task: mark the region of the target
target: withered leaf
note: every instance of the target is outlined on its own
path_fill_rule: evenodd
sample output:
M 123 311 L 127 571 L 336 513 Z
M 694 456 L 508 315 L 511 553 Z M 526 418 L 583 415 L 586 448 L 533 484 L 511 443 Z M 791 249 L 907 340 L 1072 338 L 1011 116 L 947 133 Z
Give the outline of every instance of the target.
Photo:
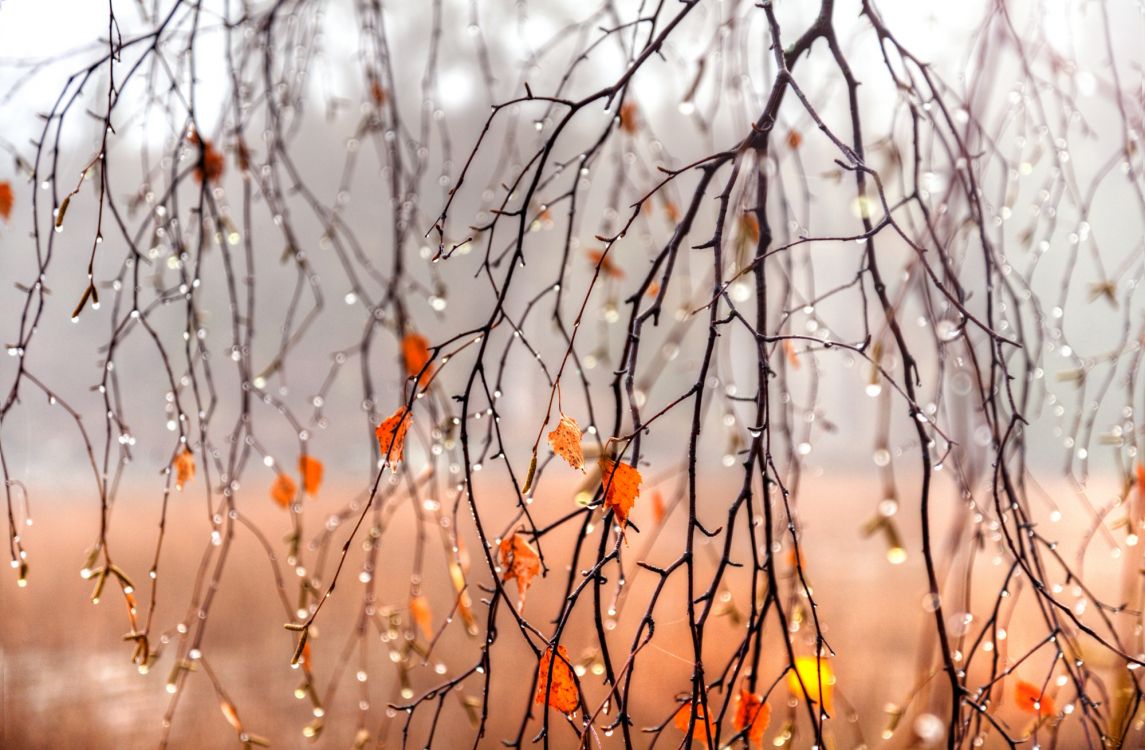
M 581 444 L 581 431 L 575 419 L 562 413 L 556 428 L 548 434 L 548 440 L 553 452 L 561 457 L 574 469 L 584 470 L 584 456 Z
M 552 658 L 552 648 L 546 649 L 539 662 L 535 702 L 549 705 L 566 714 L 574 712 L 579 704 L 579 692 L 569 659 L 567 651 L 564 646 L 557 646 L 558 657 L 554 662 Z M 550 661 L 552 664 L 552 678 L 550 687 L 549 676 Z

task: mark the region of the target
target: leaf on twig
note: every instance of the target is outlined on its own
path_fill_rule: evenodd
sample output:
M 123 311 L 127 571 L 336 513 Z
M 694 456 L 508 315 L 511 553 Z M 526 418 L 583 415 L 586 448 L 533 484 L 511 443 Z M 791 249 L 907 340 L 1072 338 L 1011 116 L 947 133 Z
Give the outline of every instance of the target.
M 715 723 L 709 719 L 705 723 L 706 715 L 703 705 L 698 705 L 695 712 L 696 718 L 689 740 L 708 743 L 708 737 L 715 739 L 717 729 Z M 692 722 L 692 702 L 688 701 L 680 706 L 674 717 L 674 726 L 679 730 L 687 734 L 689 726 Z
M 1044 694 L 1038 686 L 1020 679 L 1015 686 L 1015 702 L 1020 710 L 1026 713 L 1038 715 L 1042 717 L 1052 716 L 1056 714 L 1056 707 L 1053 698 Z
M 417 385 L 422 386 L 429 382 L 432 375 L 432 368 L 426 366 L 430 360 L 429 341 L 423 336 L 416 333 L 409 333 L 402 339 L 402 356 L 407 375 L 412 378 L 420 374 Z
M 737 696 L 735 704 L 735 712 L 733 716 L 733 726 L 739 733 L 747 729 L 747 738 L 757 749 L 762 747 L 764 735 L 770 723 L 771 713 L 771 706 L 763 701 L 763 696 L 743 688 Z
M 391 467 L 401 462 L 404 454 L 404 445 L 407 432 L 412 423 L 412 413 L 408 407 L 403 405 L 376 428 L 376 435 L 383 460 Z
M 529 543 L 527 538 L 519 532 L 514 532 L 511 537 L 502 540 L 499 547 L 499 562 L 503 569 L 502 580 L 506 581 L 512 578 L 516 580 L 518 592 L 518 611 L 523 605 L 525 595 L 533 580 L 540 572 L 541 568 L 540 559 L 538 553 Z
M 584 470 L 584 456 L 581 444 L 581 431 L 575 419 L 561 413 L 560 420 L 555 429 L 548 434 L 548 440 L 553 452 L 561 457 L 574 469 Z
M 809 656 L 800 656 L 795 658 L 794 669 L 788 672 L 788 690 L 796 699 L 804 697 L 804 686 L 807 694 L 812 701 L 819 703 L 824 711 L 831 714 L 833 703 L 833 690 L 836 680 L 829 663 L 826 659 Z
M 579 704 L 579 692 L 569 660 L 567 651 L 564 646 L 557 646 L 558 659 L 553 663 L 551 647 L 544 652 L 539 661 L 535 703 L 551 706 L 564 713 L 569 714 L 576 710 Z M 552 678 L 550 687 L 549 674 L 550 662 L 552 662 Z
M 599 461 L 602 485 L 605 489 L 604 510 L 611 509 L 619 522 L 624 524 L 639 495 L 639 487 L 642 481 L 642 476 L 636 468 L 628 464 L 601 457 Z
M 14 195 L 10 182 L 3 180 L 0 184 L 0 215 L 5 221 L 9 221 L 14 201 Z
M 280 507 L 289 508 L 295 497 L 297 489 L 297 486 L 290 476 L 284 473 L 278 473 L 275 480 L 270 489 L 270 496 Z
M 427 640 L 432 640 L 434 634 L 432 624 L 432 611 L 429 603 L 425 596 L 419 595 L 411 598 L 409 607 L 412 620 L 418 627 Z
M 181 491 L 187 483 L 194 477 L 196 467 L 193 454 L 189 449 L 186 448 L 175 457 L 174 465 L 176 476 L 176 488 Z
M 324 466 L 322 462 L 310 455 L 302 455 L 299 459 L 299 469 L 304 491 L 309 495 L 316 495 L 324 474 Z

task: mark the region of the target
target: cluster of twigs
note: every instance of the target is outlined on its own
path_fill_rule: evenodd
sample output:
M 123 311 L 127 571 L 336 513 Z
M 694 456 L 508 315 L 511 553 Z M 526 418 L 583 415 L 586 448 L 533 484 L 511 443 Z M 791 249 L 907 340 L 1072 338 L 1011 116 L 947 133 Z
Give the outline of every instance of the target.
M 341 722 L 353 725 L 353 746 L 430 746 L 460 723 L 474 748 L 495 737 L 510 746 L 751 745 L 853 747 L 885 743 L 1114 748 L 1142 739 L 1141 479 L 1133 474 L 1142 438 L 1142 243 L 1141 68 L 1118 57 L 1115 3 L 1090 8 L 1081 35 L 1101 53 L 1073 58 L 1048 36 L 1041 7 L 989 2 L 950 67 L 934 66 L 872 1 L 801 3 L 692 0 L 605 2 L 538 38 L 537 4 L 434 1 L 414 6 L 359 0 L 342 7 L 303 0 L 108 0 L 106 28 L 50 102 L 31 144 L 1 142 L 14 158 L 15 215 L 29 218 L 30 240 L 9 231 L 3 249 L 35 262 L 6 294 L 0 442 L 12 561 L 21 585 L 34 580 L 35 534 L 24 536 L 29 492 L 12 464 L 12 420 L 38 396 L 71 416 L 102 518 L 84 567 L 94 599 L 123 598 L 135 665 L 167 670 L 166 746 L 189 680 L 208 678 L 241 745 L 267 744 L 221 676 L 206 643 L 234 540 L 249 535 L 264 550 L 293 648 L 310 738 Z M 809 581 L 821 550 L 803 544 L 806 468 L 821 449 L 863 479 L 873 464 L 882 488 L 864 532 L 885 542 L 886 565 L 918 560 L 926 617 L 915 685 L 879 716 L 862 715 L 861 682 L 839 678 L 859 644 L 832 642 Z M 160 619 L 168 507 L 199 497 L 211 526 L 184 617 Z M 151 487 L 162 509 L 149 570 L 124 570 L 111 543 L 112 508 L 127 486 Z M 100 375 L 89 393 L 45 367 L 70 335 L 54 322 L 69 317 L 100 339 Z M 309 657 L 333 594 L 360 599 L 351 637 L 324 666 Z M 542 439 L 567 414 L 588 461 L 578 475 Z M 1049 526 L 1062 514 L 1043 486 L 1066 479 L 1089 530 Z M 354 83 L 322 81 L 331 48 L 357 45 Z M 270 485 L 292 528 L 280 545 L 257 518 Z M 687 662 L 691 680 L 669 687 L 645 676 L 666 651 Z M 16 92 L 75 60 L 12 61 Z M 1089 465 L 1097 457 L 1120 491 L 1100 508 L 1089 501 Z M 612 502 L 619 463 L 644 473 L 631 510 Z M 1125 563 L 1121 590 L 1096 582 L 1110 566 L 1086 561 L 1102 544 Z M 354 718 L 327 712 L 341 683 L 361 691 Z M 139 389 L 160 379 L 166 406 L 161 418 L 140 404 Z M 383 602 L 378 583 L 408 576 L 409 600 Z M 665 643 L 656 623 L 683 618 L 687 643 Z M 474 107 L 451 102 L 460 57 Z M 526 645 L 542 668 L 505 658 L 503 641 Z M 384 705 L 370 701 L 369 675 L 396 686 Z M 569 706 L 552 700 L 564 672 L 575 675 Z M 528 587 L 558 592 L 543 606 L 521 602 Z M 778 719 L 765 728 L 744 705 L 768 706 Z M 68 250 L 78 237 L 86 249 L 86 270 Z M 413 538 L 386 533 L 409 516 Z M 80 278 L 79 301 L 59 297 Z M 1108 205 L 1135 230 L 1109 223 Z M 353 41 L 334 19 L 352 16 Z

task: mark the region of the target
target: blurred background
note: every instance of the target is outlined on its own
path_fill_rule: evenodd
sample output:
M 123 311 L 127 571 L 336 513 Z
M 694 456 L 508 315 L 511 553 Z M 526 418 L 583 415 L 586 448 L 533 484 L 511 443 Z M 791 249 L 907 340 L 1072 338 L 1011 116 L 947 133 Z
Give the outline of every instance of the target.
M 561 118 L 562 105 L 518 101 L 490 118 L 491 106 L 532 93 L 578 99 L 614 82 L 643 44 L 648 4 L 445 0 L 429 3 L 51 2 L 3 0 L 0 12 L 0 180 L 12 183 L 15 207 L 0 233 L 0 389 L 4 400 L 26 367 L 55 397 L 25 381 L 0 426 L 13 525 L 28 556 L 27 586 L 0 577 L 0 744 L 4 747 L 215 747 L 237 742 L 217 689 L 220 683 L 248 729 L 279 747 L 351 747 L 362 735 L 401 747 L 408 714 L 395 708 L 474 665 L 481 643 L 451 620 L 456 539 L 470 556 L 469 583 L 482 629 L 491 577 L 462 491 L 460 454 L 447 422 L 474 366 L 472 335 L 492 315 L 515 238 L 508 229 L 479 233 Z M 1085 581 L 1051 571 L 1055 592 L 1086 621 L 1104 622 L 1092 599 L 1118 603 L 1137 587 L 1136 525 L 1126 503 L 1140 439 L 1143 251 L 1141 7 L 1131 2 L 880 2 L 877 9 L 896 40 L 930 66 L 943 99 L 901 92 L 860 3 L 837 2 L 834 24 L 859 86 L 867 158 L 895 203 L 913 183 L 937 218 L 972 313 L 983 316 L 998 284 L 997 332 L 1025 344 L 1005 351 L 1024 400 L 1020 475 L 1030 515 Z M 784 415 L 782 470 L 822 633 L 833 650 L 839 708 L 829 730 L 835 747 L 912 747 L 943 743 L 943 695 L 930 691 L 936 641 L 921 550 L 919 442 L 896 387 L 903 364 L 888 351 L 882 375 L 847 346 L 886 335 L 878 309 L 863 306 L 861 216 L 882 213 L 876 194 L 858 198 L 838 148 L 791 95 L 775 126 L 774 156 L 762 163 L 778 197 L 767 208 L 779 244 L 797 243 L 766 271 L 787 294 L 767 311 L 774 330 L 798 336 L 776 396 Z M 562 134 L 534 205 L 518 280 L 504 301 L 508 317 L 486 357 L 502 436 L 480 446 L 477 504 L 490 536 L 504 535 L 521 520 L 502 450 L 520 483 L 567 341 L 567 326 L 588 300 L 561 402 L 595 441 L 632 430 L 626 407 L 613 419 L 612 386 L 625 340 L 631 298 L 697 188 L 699 172 L 686 171 L 640 210 L 632 208 L 664 175 L 741 141 L 766 103 L 775 75 L 766 17 L 750 3 L 700 1 L 628 86 L 638 126 L 620 129 L 587 167 L 579 161 L 620 113 L 600 100 L 580 110 Z M 1026 582 L 1002 583 L 1010 565 L 990 493 L 995 457 L 968 361 L 993 345 L 916 276 L 915 250 L 887 229 L 878 250 L 900 321 L 919 355 L 919 405 L 936 426 L 932 524 L 950 631 L 968 649 L 1005 586 L 1013 589 L 1002 661 L 1036 646 L 1048 627 Z M 402 325 L 449 349 L 425 402 L 432 411 L 405 448 L 417 493 L 386 477 L 371 536 L 355 535 L 344 582 L 316 623 L 310 659 L 321 709 L 303 693 L 276 579 L 286 575 L 289 605 L 316 564 L 322 586 L 378 472 L 374 427 L 408 395 L 388 285 L 401 257 Z M 607 624 L 614 660 L 627 654 L 657 579 L 633 563 L 671 564 L 687 531 L 682 475 L 692 403 L 673 409 L 641 438 L 645 485 L 623 553 L 627 581 Z M 718 208 L 713 190 L 703 199 L 658 327 L 646 329 L 634 396 L 647 418 L 698 381 L 713 283 L 711 253 L 690 248 L 713 234 Z M 756 385 L 756 347 L 744 328 L 728 328 L 713 363 L 698 450 L 698 517 L 720 529 L 740 485 Z M 422 706 L 409 722 L 408 746 L 491 746 L 520 735 L 536 654 L 520 637 L 505 631 L 492 647 L 487 734 L 473 740 L 484 678 L 470 677 L 445 697 L 441 724 Z M 629 694 L 640 746 L 648 745 L 692 683 L 684 582 L 672 578 L 656 607 L 656 633 Z M 122 595 L 91 603 L 88 552 L 104 533 L 118 565 L 140 583 L 152 567 L 162 517 L 166 521 L 155 591 L 155 664 L 133 665 Z M 241 515 L 201 638 L 207 666 L 181 683 L 171 725 L 169 683 L 214 566 L 230 437 L 252 391 L 243 473 L 226 480 Z M 565 580 L 593 560 L 573 557 L 579 524 L 565 524 L 544 539 L 552 569 L 530 589 L 524 613 L 544 630 L 561 609 Z M 847 88 L 821 41 L 797 66 L 794 77 L 825 124 L 849 141 Z M 751 600 L 751 575 L 734 569 L 721 589 L 704 656 L 717 672 L 731 656 Z M 592 481 L 553 463 L 530 494 L 536 525 L 552 524 L 591 500 Z M 267 496 L 280 467 L 293 467 L 301 445 L 326 465 L 321 490 L 287 513 Z M 605 700 L 592 610 L 578 608 L 565 631 L 587 695 Z M 109 6 L 115 38 L 144 40 L 121 51 L 106 182 L 119 210 L 101 201 L 91 161 L 106 137 Z M 218 225 L 203 220 L 201 186 L 185 176 L 199 156 L 186 137 L 189 105 L 199 133 L 226 153 L 227 170 L 207 191 Z M 959 194 L 967 161 L 936 126 L 913 131 L 910 106 L 937 119 L 939 104 L 966 139 L 986 216 L 976 216 Z M 791 600 L 793 641 L 813 649 L 810 612 L 783 543 L 775 549 Z M 166 492 L 181 434 L 214 457 L 181 492 Z M 428 652 L 411 653 L 410 594 L 423 590 L 441 634 Z M 778 1 L 774 8 L 788 45 L 815 21 L 816 4 Z M 126 321 L 131 279 L 139 280 L 153 333 L 114 338 Z M 23 348 L 27 304 L 49 241 L 51 256 L 34 343 Z M 733 260 L 738 235 L 727 236 L 728 298 L 753 310 L 755 289 Z M 592 254 L 637 215 L 608 256 L 619 271 L 595 282 Z M 781 684 L 773 703 L 773 736 L 801 715 Z M 1016 735 L 1046 730 L 1005 700 L 997 714 Z M 235 301 L 229 259 L 256 280 L 252 307 Z M 1018 673 L 1040 685 L 1054 662 L 1045 649 Z M 104 303 L 72 315 L 88 284 L 88 257 Z M 1112 681 L 1120 662 L 1088 643 L 1087 660 Z M 724 540 L 700 538 L 697 556 L 710 576 Z M 168 14 L 158 53 L 122 83 Z M 444 247 L 473 238 L 442 260 L 434 224 L 448 203 Z M 766 679 L 780 675 L 787 658 L 777 647 L 764 651 Z M 52 209 L 78 186 L 58 235 Z M 1064 726 L 1059 747 L 1084 746 L 1080 729 Z M 100 385 L 114 369 L 113 420 Z M 575 733 L 561 725 L 553 745 L 576 747 Z M 235 329 L 250 319 L 254 333 L 236 350 Z M 903 225 L 930 246 L 913 209 Z M 752 190 L 736 188 L 737 213 L 752 206 Z M 239 169 L 238 142 L 250 150 L 251 174 Z M 487 438 L 478 410 L 469 416 L 478 442 Z M 74 96 L 67 118 L 43 117 Z M 292 533 L 301 540 L 301 561 L 287 551 Z M 893 516 L 896 537 L 871 523 Z M 986 273 L 982 237 L 999 272 Z M 804 725 L 789 746 L 811 745 Z M 670 726 L 660 746 L 682 743 Z M 193 287 L 194 316 L 180 300 Z M 901 157 L 920 153 L 921 173 Z M 603 730 L 593 741 L 622 747 Z M 145 612 L 153 590 L 137 591 Z

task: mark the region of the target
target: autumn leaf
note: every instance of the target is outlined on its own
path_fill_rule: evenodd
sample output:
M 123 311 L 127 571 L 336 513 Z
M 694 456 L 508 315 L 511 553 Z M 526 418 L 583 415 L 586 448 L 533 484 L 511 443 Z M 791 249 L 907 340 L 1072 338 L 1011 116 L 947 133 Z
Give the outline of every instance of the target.
M 1043 717 L 1048 717 L 1056 714 L 1056 707 L 1053 698 L 1042 693 L 1041 689 L 1032 683 L 1025 681 L 1018 681 L 1015 687 L 1015 701 L 1019 709 L 1026 713 L 1039 715 Z
M 176 476 L 176 489 L 181 490 L 192 479 L 195 473 L 195 463 L 193 454 L 189 449 L 186 448 L 175 457 L 174 465 Z
M 220 702 L 220 709 L 228 723 L 238 732 L 243 732 L 243 727 L 236 709 L 229 701 L 224 700 Z
M 324 474 L 324 466 L 321 461 L 309 455 L 302 455 L 299 459 L 299 470 L 305 492 L 310 495 L 316 495 Z
M 652 499 L 653 516 L 654 522 L 658 525 L 662 523 L 666 515 L 666 506 L 664 500 L 663 494 L 660 490 L 656 490 L 653 494 Z
M 794 149 L 798 149 L 802 143 L 803 139 L 801 134 L 798 130 L 792 129 L 788 131 L 786 138 L 786 142 L 789 148 Z
M 558 657 L 556 661 L 552 661 L 552 648 L 547 649 L 539 660 L 535 702 L 549 705 L 566 714 L 574 712 L 579 704 L 579 692 L 569 660 L 568 653 L 564 646 L 557 646 Z M 550 690 L 549 674 L 550 662 L 552 662 L 552 681 Z
M 506 581 L 512 578 L 516 580 L 518 592 L 518 611 L 523 604 L 525 595 L 533 580 L 540 573 L 541 567 L 539 555 L 529 543 L 527 538 L 519 532 L 514 532 L 512 536 L 501 541 L 499 548 L 499 561 L 503 571 L 501 580 Z
M 581 444 L 581 431 L 575 419 L 562 413 L 560 419 L 555 429 L 548 434 L 548 440 L 553 452 L 561 457 L 574 469 L 584 470 L 584 456 Z
M 787 680 L 789 692 L 797 699 L 804 697 L 804 686 L 806 690 L 806 694 L 813 701 L 821 704 L 822 709 L 830 714 L 833 704 L 833 690 L 836 680 L 829 663 L 826 659 L 809 656 L 800 656 L 795 659 L 794 670 L 789 671 Z
M 301 662 L 304 670 L 308 673 L 312 672 L 312 667 L 311 644 L 309 640 L 307 640 L 303 647 L 301 657 Z
M 769 725 L 771 716 L 771 706 L 763 701 L 763 696 L 743 688 L 737 696 L 735 703 L 735 712 L 733 716 L 733 726 L 739 733 L 747 729 L 747 738 L 757 749 L 762 747 L 764 735 Z
M 760 235 L 760 228 L 758 218 L 752 213 L 744 213 L 739 220 L 739 228 L 741 239 L 753 243 L 758 243 Z
M 370 89 L 371 98 L 375 104 L 380 107 L 387 101 L 387 94 L 385 88 L 383 88 L 376 78 L 371 80 Z
M 801 365 L 800 359 L 794 345 L 790 339 L 783 339 L 783 349 L 789 365 L 794 369 L 799 369 Z
M 12 209 L 14 201 L 14 196 L 11 184 L 7 180 L 0 183 L 0 216 L 6 221 L 10 219 Z
M 284 508 L 289 508 L 296 495 L 297 488 L 295 483 L 286 473 L 279 473 L 271 487 L 270 494 L 272 499 L 279 505 Z
M 200 162 L 197 156 L 194 170 L 194 175 L 197 182 L 201 183 L 205 180 L 217 183 L 225 170 L 225 157 L 214 146 L 210 141 L 203 139 L 201 143 L 202 153 Z M 200 145 L 200 138 L 195 134 L 191 134 L 187 139 L 194 145 Z
M 676 203 L 670 200 L 664 202 L 664 211 L 669 221 L 674 224 L 678 223 L 680 216 L 678 207 Z
M 402 354 L 407 376 L 411 378 L 420 375 L 418 382 L 419 386 L 425 385 L 429 380 L 432 374 L 432 368 L 426 367 L 430 360 L 429 342 L 423 335 L 411 333 L 405 336 L 402 341 Z
M 620 523 L 624 524 L 639 495 L 639 487 L 642 481 L 641 473 L 631 465 L 602 457 L 599 462 L 602 479 L 602 485 L 605 489 L 604 510 L 611 509 Z
M 622 130 L 627 133 L 631 134 L 635 134 L 638 129 L 637 117 L 638 111 L 636 104 L 632 102 L 626 102 L 621 107 L 619 113 L 619 123 Z
M 407 407 L 403 405 L 377 427 L 376 432 L 382 457 L 391 467 L 397 464 L 403 459 L 406 434 L 412 423 L 412 413 Z
M 689 740 L 708 743 L 709 737 L 715 739 L 717 728 L 714 722 L 710 720 L 704 721 L 706 717 L 704 708 L 701 704 L 696 711 L 696 719 Z M 692 702 L 688 701 L 680 706 L 674 717 L 674 726 L 679 730 L 687 734 L 689 726 L 692 722 Z
M 600 270 L 608 277 L 617 279 L 623 278 L 625 274 L 622 269 L 615 265 L 609 257 L 602 250 L 593 250 L 588 252 L 588 256 L 594 265 L 599 266 Z
M 432 640 L 434 634 L 432 624 L 432 610 L 426 597 L 422 595 L 418 595 L 411 598 L 409 607 L 411 616 L 414 622 L 420 629 L 426 640 Z

